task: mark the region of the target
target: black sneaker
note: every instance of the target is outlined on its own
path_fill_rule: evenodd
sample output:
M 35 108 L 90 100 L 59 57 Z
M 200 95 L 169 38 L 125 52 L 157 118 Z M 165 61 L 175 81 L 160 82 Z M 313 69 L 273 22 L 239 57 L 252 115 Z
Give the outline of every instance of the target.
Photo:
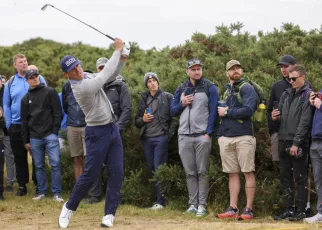
M 306 218 L 306 216 L 305 212 L 300 212 L 298 213 L 297 213 L 292 217 L 289 218 L 290 221 L 301 221 Z
M 0 200 L 5 200 L 4 195 L 3 197 L 3 192 L 0 192 Z
M 305 212 L 307 219 L 309 217 L 313 217 L 314 216 L 313 212 L 311 208 L 307 208 L 306 210 L 305 208 Z
M 27 188 L 24 186 L 20 187 L 19 186 L 18 192 L 17 190 L 16 196 L 23 196 L 27 195 Z
M 274 216 L 274 220 L 287 220 L 292 217 L 294 217 L 295 213 L 295 209 L 293 207 L 291 208 L 290 208 L 285 211 L 279 215 Z
M 5 192 L 13 192 L 13 187 L 14 186 L 8 185 L 5 190 Z

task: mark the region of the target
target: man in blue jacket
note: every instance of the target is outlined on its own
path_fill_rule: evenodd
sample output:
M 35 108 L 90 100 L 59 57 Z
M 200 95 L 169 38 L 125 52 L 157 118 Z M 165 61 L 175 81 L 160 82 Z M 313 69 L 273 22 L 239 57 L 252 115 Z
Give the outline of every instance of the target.
M 315 216 L 304 219 L 304 222 L 311 223 L 322 223 L 322 108 L 321 104 L 322 94 L 322 90 L 317 94 L 311 93 L 310 97 L 310 101 L 311 105 L 315 107 L 315 111 L 313 119 L 312 128 L 312 134 L 311 132 L 312 142 L 310 148 L 310 153 L 311 161 L 313 169 L 314 179 L 316 189 L 318 197 L 317 205 L 317 209 L 318 213 Z
M 209 184 L 205 177 L 209 164 L 209 156 L 211 148 L 212 138 L 215 128 L 215 122 L 217 115 L 217 105 L 219 98 L 218 90 L 214 84 L 202 76 L 202 64 L 199 59 L 195 58 L 188 61 L 186 68 L 186 72 L 189 77 L 187 81 L 181 84 L 176 90 L 171 106 L 171 116 L 180 116 L 180 121 L 178 133 L 179 135 L 179 154 L 186 173 L 186 178 L 189 195 L 189 207 L 185 213 L 196 213 L 196 216 L 202 216 L 206 215 L 207 198 L 209 190 Z
M 218 135 L 218 141 L 220 149 L 220 153 L 222 162 L 223 172 L 228 173 L 229 178 L 230 205 L 224 213 L 218 214 L 218 217 L 222 219 L 227 218 L 237 218 L 239 213 L 237 208 L 239 191 L 240 191 L 240 171 L 245 175 L 245 188 L 247 203 L 245 208 L 241 216 L 242 219 L 253 219 L 253 214 L 252 210 L 253 206 L 253 201 L 255 196 L 256 184 L 254 173 L 255 169 L 255 160 L 256 140 L 253 134 L 252 114 L 255 112 L 257 95 L 255 89 L 251 84 L 243 82 L 243 70 L 239 61 L 235 60 L 231 60 L 226 65 L 226 73 L 230 83 L 226 85 L 228 92 L 228 97 L 225 98 L 227 106 L 225 107 L 218 107 L 218 113 L 221 118 Z M 241 101 L 237 99 L 239 93 L 241 97 Z
M 21 100 L 26 93 L 28 92 L 29 86 L 25 78 L 25 75 L 28 69 L 28 63 L 25 55 L 21 54 L 16 54 L 13 59 L 13 65 L 16 70 L 16 74 L 12 78 L 7 81 L 4 92 L 3 104 L 4 108 L 4 112 L 6 123 L 6 127 L 8 130 L 10 137 L 10 141 L 15 160 L 17 177 L 19 185 L 19 189 L 16 194 L 18 196 L 23 196 L 27 194 L 27 190 L 26 185 L 29 181 L 29 176 L 28 163 L 27 152 L 24 146 L 21 135 L 21 125 L 20 108 Z M 39 76 L 40 82 L 46 84 L 45 79 L 41 76 Z

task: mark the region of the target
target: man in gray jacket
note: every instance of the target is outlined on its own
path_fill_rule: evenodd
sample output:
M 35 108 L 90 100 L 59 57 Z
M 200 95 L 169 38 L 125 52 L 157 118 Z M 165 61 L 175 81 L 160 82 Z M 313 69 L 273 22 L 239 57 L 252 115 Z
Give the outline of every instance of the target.
M 189 196 L 189 207 L 186 212 L 191 213 L 196 213 L 196 216 L 202 216 L 206 215 L 207 198 L 209 190 L 209 184 L 205 177 L 209 164 L 209 156 L 211 148 L 212 139 L 212 135 L 215 129 L 215 122 L 217 115 L 217 105 L 219 98 L 219 94 L 217 88 L 213 83 L 202 76 L 202 62 L 195 58 L 188 61 L 186 68 L 186 72 L 189 77 L 189 79 L 178 87 L 174 95 L 171 106 L 171 116 L 180 116 L 180 123 L 178 132 L 179 136 L 179 154 L 186 173 L 186 177 Z
M 79 61 L 71 55 L 64 56 L 60 62 L 60 66 L 66 77 L 68 77 L 76 100 L 85 114 L 85 120 L 87 124 L 85 131 L 86 141 L 86 150 L 87 152 L 84 173 L 78 179 L 71 193 L 69 201 L 64 204 L 59 219 L 59 226 L 62 228 L 67 228 L 74 210 L 75 212 L 79 204 L 97 178 L 100 172 L 102 162 L 106 163 L 108 177 L 107 190 L 105 204 L 105 215 L 102 219 L 101 223 L 102 227 L 112 227 L 115 217 L 116 210 L 120 200 L 120 193 L 123 177 L 123 147 L 118 127 L 115 123 L 115 117 L 111 105 L 102 88 L 107 81 L 115 79 L 128 56 L 129 52 L 124 46 L 124 42 L 117 37 L 114 42 L 114 47 L 115 51 L 103 70 L 94 78 L 84 73 Z

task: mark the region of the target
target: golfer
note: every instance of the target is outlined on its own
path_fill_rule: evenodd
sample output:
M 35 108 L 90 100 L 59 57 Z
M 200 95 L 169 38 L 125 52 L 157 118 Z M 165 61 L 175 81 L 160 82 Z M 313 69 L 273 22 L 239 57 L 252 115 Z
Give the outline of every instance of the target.
M 84 173 L 80 176 L 75 185 L 68 201 L 63 206 L 59 219 L 59 224 L 60 228 L 67 228 L 69 224 L 72 214 L 77 208 L 81 200 L 85 196 L 100 173 L 102 163 L 107 164 L 107 172 L 108 178 L 105 205 L 105 215 L 102 219 L 101 227 L 112 227 L 116 212 L 120 199 L 120 193 L 123 177 L 123 148 L 119 130 L 115 122 L 115 117 L 111 105 L 102 88 L 107 81 L 114 81 L 121 69 L 129 54 L 129 50 L 125 50 L 123 41 L 117 38 L 114 40 L 114 52 L 102 71 L 94 78 L 88 74 L 84 73 L 79 60 L 72 55 L 68 55 L 62 58 L 60 62 L 60 66 L 66 77 L 68 77 L 74 95 L 77 101 L 84 113 L 87 125 L 85 129 L 86 154 Z

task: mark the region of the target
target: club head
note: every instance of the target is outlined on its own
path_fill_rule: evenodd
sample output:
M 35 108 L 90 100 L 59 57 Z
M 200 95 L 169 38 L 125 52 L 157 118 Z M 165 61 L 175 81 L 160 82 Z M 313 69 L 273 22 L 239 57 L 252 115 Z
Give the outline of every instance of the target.
M 40 9 L 43 11 L 47 8 L 48 4 L 46 4 Z

